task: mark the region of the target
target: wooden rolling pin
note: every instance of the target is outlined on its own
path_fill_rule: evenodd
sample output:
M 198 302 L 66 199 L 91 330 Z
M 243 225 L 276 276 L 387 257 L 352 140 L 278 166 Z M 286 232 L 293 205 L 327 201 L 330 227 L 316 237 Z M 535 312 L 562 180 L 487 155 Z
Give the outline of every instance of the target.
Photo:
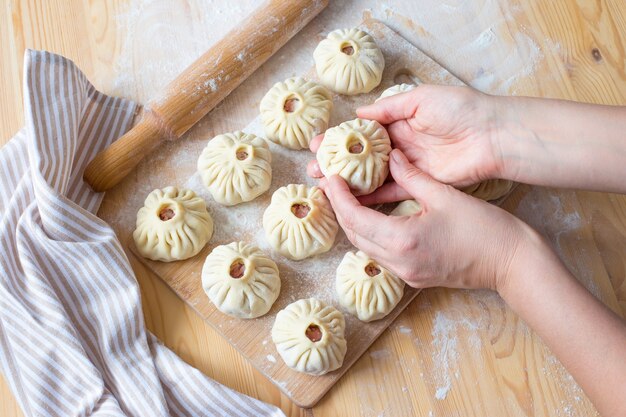
M 243 22 L 233 29 L 168 85 L 161 94 L 146 105 L 143 117 L 135 126 L 92 160 L 84 171 L 84 179 L 95 191 L 104 191 L 113 187 L 129 174 L 145 156 L 165 140 L 178 139 L 268 59 L 322 10 L 327 6 L 329 0 L 269 0 L 255 11 Z

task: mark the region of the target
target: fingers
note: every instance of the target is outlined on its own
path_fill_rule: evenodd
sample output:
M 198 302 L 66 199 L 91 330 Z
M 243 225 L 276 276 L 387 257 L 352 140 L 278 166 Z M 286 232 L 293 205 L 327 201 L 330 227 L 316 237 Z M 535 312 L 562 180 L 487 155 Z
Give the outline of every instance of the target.
M 419 87 L 410 92 L 403 93 L 388 97 L 369 105 L 357 108 L 357 115 L 361 118 L 375 120 L 382 124 L 388 124 L 398 120 L 402 120 L 412 118 L 415 114 L 417 110 L 419 101 L 417 97 L 421 94 L 417 91 L 421 89 Z
M 407 120 L 399 120 L 394 122 L 393 122 L 386 126 L 386 129 L 390 137 L 392 144 L 396 147 L 402 149 L 406 147 L 415 147 L 417 144 L 417 138 L 419 137 L 419 133 L 414 130 L 411 126 Z
M 370 206 L 376 204 L 387 203 L 401 201 L 413 198 L 412 195 L 405 190 L 395 182 L 390 182 L 385 184 L 384 184 L 374 192 L 368 195 L 357 197 L 360 203 L 365 206 Z
M 321 177 L 318 183 L 318 186 L 323 190 L 328 197 L 330 191 L 328 189 L 328 181 L 325 177 Z
M 369 240 L 359 235 L 348 233 L 346 235 L 352 244 L 360 250 L 364 252 L 369 256 L 377 261 L 381 262 L 386 261 L 388 257 L 385 248 L 376 243 Z
M 307 165 L 306 172 L 307 170 L 307 175 L 313 178 L 323 178 L 323 173 L 322 173 L 317 160 L 311 160 Z M 324 134 L 321 134 L 314 137 L 311 141 L 309 145 L 310 150 L 315 154 L 319 148 L 324 137 Z
M 337 219 L 341 226 L 348 236 L 351 241 L 358 236 L 371 242 L 374 242 L 381 247 L 385 247 L 385 242 L 392 238 L 396 232 L 394 225 L 398 218 L 389 217 L 377 211 L 368 208 L 361 205 L 357 199 L 351 192 L 348 186 L 343 179 L 336 175 L 334 175 L 327 179 L 326 184 L 321 185 L 325 191 L 333 207 Z
M 431 196 L 435 195 L 442 190 L 443 185 L 410 163 L 404 154 L 399 149 L 393 149 L 390 155 L 390 172 L 396 183 L 417 200 L 422 203 Z
M 315 136 L 311 141 L 309 145 L 310 150 L 314 153 L 317 153 L 317 151 L 324 137 L 324 134 L 320 134 L 320 135 Z
M 317 160 L 312 160 L 308 162 L 306 170 L 308 175 L 313 178 L 321 178 L 323 177 L 323 173 L 321 171 L 319 164 Z

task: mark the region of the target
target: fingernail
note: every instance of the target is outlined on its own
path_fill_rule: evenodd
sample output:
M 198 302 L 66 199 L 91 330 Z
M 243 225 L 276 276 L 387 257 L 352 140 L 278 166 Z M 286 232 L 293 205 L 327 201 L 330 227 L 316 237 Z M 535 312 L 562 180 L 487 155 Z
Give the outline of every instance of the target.
M 393 161 L 397 163 L 401 163 L 402 161 L 402 159 L 400 155 L 399 156 L 400 151 L 396 149 L 395 149 L 391 151 L 391 157 Z
M 318 183 L 318 186 L 323 189 L 326 194 L 328 195 L 330 191 L 329 192 L 328 182 L 327 178 L 321 178 Z

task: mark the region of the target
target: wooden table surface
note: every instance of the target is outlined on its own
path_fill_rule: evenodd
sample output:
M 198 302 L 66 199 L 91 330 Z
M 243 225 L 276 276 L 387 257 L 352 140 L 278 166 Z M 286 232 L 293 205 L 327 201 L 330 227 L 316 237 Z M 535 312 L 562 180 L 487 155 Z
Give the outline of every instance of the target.
M 589 416 L 595 412 L 585 396 L 543 344 L 492 292 L 426 289 L 313 410 L 301 410 L 283 396 L 161 282 L 131 257 L 138 278 L 148 328 L 184 359 L 218 381 L 254 397 L 279 405 L 290 416 Z M 626 4 L 621 0 L 534 1 L 497 0 L 395 1 L 336 1 L 189 133 L 185 143 L 167 145 L 165 151 L 153 156 L 116 189 L 108 193 L 99 214 L 124 238 L 132 227 L 132 216 L 147 191 L 158 186 L 161 173 L 178 176 L 181 184 L 192 169 L 167 158 L 179 146 L 198 146 L 211 135 L 245 126 L 256 114 L 261 95 L 275 82 L 311 67 L 311 53 L 320 35 L 338 27 L 356 25 L 365 17 L 374 16 L 389 25 L 469 84 L 489 93 L 557 97 L 589 102 L 626 105 Z M 163 84 L 254 8 L 255 1 L 148 0 L 129 2 L 125 0 L 5 0 L 0 7 L 0 145 L 5 143 L 24 123 L 21 88 L 24 48 L 46 49 L 72 58 L 100 90 L 144 102 Z M 626 314 L 626 197 L 608 194 L 541 189 L 523 186 L 506 207 L 541 230 L 550 238 L 559 255 L 592 292 L 620 314 Z M 22 414 L 5 381 L 0 377 L 0 415 L 10 417 Z

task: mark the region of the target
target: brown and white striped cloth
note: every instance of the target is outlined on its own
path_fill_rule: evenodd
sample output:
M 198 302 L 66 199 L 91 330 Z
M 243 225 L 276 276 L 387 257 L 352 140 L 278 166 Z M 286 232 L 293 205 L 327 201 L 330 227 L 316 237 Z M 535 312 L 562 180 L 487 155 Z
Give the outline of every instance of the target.
M 128 129 L 136 107 L 133 102 L 99 93 L 71 61 L 47 52 L 27 51 L 25 56 L 24 93 L 26 126 L 0 151 L 0 367 L 26 415 L 39 416 L 284 416 L 279 409 L 236 392 L 213 381 L 182 361 L 145 329 L 138 285 L 122 248 L 112 229 L 95 215 L 103 196 L 92 191 L 82 180 L 83 169 L 93 156 Z

